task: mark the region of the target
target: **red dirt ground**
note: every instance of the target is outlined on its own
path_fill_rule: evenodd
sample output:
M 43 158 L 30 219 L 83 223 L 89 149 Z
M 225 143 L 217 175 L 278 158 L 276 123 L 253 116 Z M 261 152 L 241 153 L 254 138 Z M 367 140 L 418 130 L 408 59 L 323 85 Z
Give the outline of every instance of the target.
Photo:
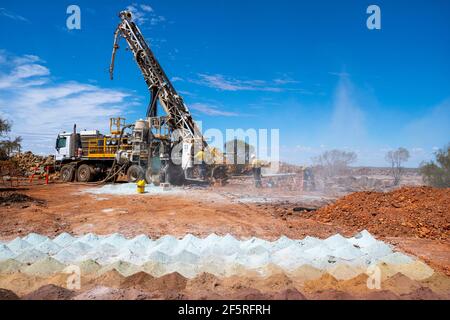
M 47 186 L 33 186 L 26 190 L 17 191 L 44 202 L 28 202 L 21 206 L 0 204 L 0 238 L 5 240 L 35 232 L 53 237 L 62 232 L 81 234 L 92 232 L 99 234 L 109 234 L 118 232 L 130 237 L 141 234 L 157 237 L 167 234 L 182 236 L 188 233 L 204 237 L 213 232 L 222 235 L 229 233 L 237 237 L 258 237 L 272 240 L 284 235 L 296 239 L 302 238 L 308 235 L 323 238 L 339 233 L 350 237 L 365 228 L 378 237 L 395 245 L 401 250 L 419 257 L 436 269 L 450 275 L 450 246 L 449 237 L 450 189 L 435 189 L 423 187 L 405 188 L 389 193 L 363 192 L 354 193 L 340 199 L 335 203 L 322 208 L 315 212 L 297 212 L 292 209 L 303 203 L 262 204 L 234 202 L 222 195 L 230 190 L 230 186 L 213 188 L 205 190 L 187 190 L 185 196 L 169 195 L 136 195 L 126 196 L 94 195 L 81 192 L 90 186 L 73 184 L 51 184 Z M 250 188 L 246 193 L 259 192 Z

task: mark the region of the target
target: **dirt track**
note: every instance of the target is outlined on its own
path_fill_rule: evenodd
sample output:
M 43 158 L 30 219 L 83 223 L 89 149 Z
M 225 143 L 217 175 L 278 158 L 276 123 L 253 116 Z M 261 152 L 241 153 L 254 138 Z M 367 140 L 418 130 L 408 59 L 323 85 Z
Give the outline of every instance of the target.
M 257 237 L 274 239 L 284 234 L 289 237 L 298 238 L 308 235 L 326 237 L 341 231 L 329 225 L 302 218 L 299 214 L 287 214 L 282 218 L 268 206 L 248 203 L 234 203 L 221 194 L 221 190 L 192 190 L 180 195 L 166 195 L 160 196 L 138 195 L 124 196 L 96 195 L 81 193 L 87 186 L 55 184 L 47 186 L 36 186 L 22 192 L 34 198 L 44 200 L 46 204 L 42 205 L 31 203 L 20 205 L 3 206 L 0 215 L 2 222 L 0 229 L 0 237 L 9 239 L 32 232 L 53 236 L 65 231 L 70 233 L 79 234 L 94 232 L 98 234 L 107 234 L 118 232 L 128 236 L 134 236 L 142 233 L 154 237 L 169 234 L 180 236 L 190 233 L 199 236 L 206 236 L 212 232 L 223 235 L 229 233 L 238 237 Z
M 349 226 L 339 220 L 323 222 L 312 213 L 292 210 L 299 206 L 311 206 L 311 201 L 303 201 L 314 197 L 302 197 L 291 194 L 289 199 L 284 198 L 277 203 L 257 203 L 258 199 L 276 198 L 276 192 L 269 190 L 258 191 L 248 186 L 238 189 L 229 186 L 210 189 L 189 189 L 175 195 L 134 195 L 128 196 L 94 195 L 83 192 L 90 186 L 71 184 L 52 184 L 47 186 L 34 186 L 19 192 L 41 201 L 8 204 L 3 202 L 0 212 L 0 238 L 7 240 L 33 232 L 53 237 L 63 232 L 67 232 L 77 235 L 93 232 L 99 234 L 109 234 L 118 232 L 130 237 L 142 234 L 157 237 L 167 234 L 182 236 L 188 233 L 198 236 L 206 236 L 212 233 L 223 235 L 229 233 L 236 237 L 258 237 L 273 240 L 283 235 L 297 239 L 302 238 L 308 235 L 323 238 L 339 233 L 350 236 L 368 226 Z M 414 234 L 401 236 L 387 232 L 380 237 L 394 244 L 403 251 L 418 256 L 437 269 L 450 275 L 450 245 L 448 241 L 416 238 Z M 237 196 L 246 194 L 245 202 Z M 313 200 L 313 205 L 317 205 L 317 201 Z M 284 190 L 281 194 L 288 194 Z

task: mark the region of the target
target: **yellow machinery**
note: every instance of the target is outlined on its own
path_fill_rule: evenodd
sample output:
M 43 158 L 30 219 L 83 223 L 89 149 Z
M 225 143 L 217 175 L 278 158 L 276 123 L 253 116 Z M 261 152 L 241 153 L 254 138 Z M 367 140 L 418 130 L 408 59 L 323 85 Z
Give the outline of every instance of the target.
M 120 135 L 121 133 L 122 128 L 125 127 L 126 123 L 125 124 L 126 119 L 124 118 L 119 117 L 115 118 L 110 118 L 110 133 L 113 135 Z
M 126 124 L 125 122 L 125 118 L 118 117 L 116 118 L 110 118 L 110 130 L 111 136 L 104 136 L 97 138 L 93 138 L 88 140 L 88 152 L 87 157 L 90 158 L 109 159 L 113 159 L 116 155 L 118 150 L 124 150 L 131 149 L 131 146 L 127 144 L 127 138 L 123 138 L 119 142 L 119 137 L 122 131 Z

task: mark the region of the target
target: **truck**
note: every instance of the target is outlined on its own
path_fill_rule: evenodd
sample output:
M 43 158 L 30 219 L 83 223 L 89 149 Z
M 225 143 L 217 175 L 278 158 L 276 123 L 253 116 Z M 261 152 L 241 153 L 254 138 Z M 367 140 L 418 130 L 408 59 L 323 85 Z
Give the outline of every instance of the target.
M 76 181 L 82 182 L 115 180 L 120 174 L 125 174 L 129 183 L 144 179 L 149 183 L 159 184 L 164 183 L 178 185 L 188 182 L 209 182 L 213 180 L 226 180 L 226 166 L 219 162 L 208 165 L 208 172 L 206 176 L 200 175 L 195 162 L 195 153 L 200 150 L 206 152 L 211 150 L 195 122 L 183 99 L 177 92 L 156 58 L 133 19 L 131 12 L 126 10 L 119 13 L 120 22 L 115 30 L 109 77 L 113 79 L 115 59 L 120 39 L 124 38 L 140 70 L 149 91 L 150 98 L 145 117 L 127 125 L 124 118 L 110 118 L 110 134 L 104 135 L 96 130 L 76 132 L 76 125 L 71 133 L 59 133 L 56 143 L 56 164 L 60 171 L 61 180 L 65 182 Z M 164 115 L 159 115 L 159 109 L 164 111 Z
M 118 150 L 126 150 L 131 148 L 129 136 L 124 134 L 119 144 L 119 136 L 121 132 L 121 128 L 124 124 L 125 118 L 110 118 L 110 135 L 105 135 L 96 130 L 84 130 L 77 132 L 75 124 L 72 132 L 62 132 L 58 134 L 55 147 L 56 151 L 55 158 L 56 169 L 60 172 L 60 179 L 64 182 L 70 182 L 74 181 L 85 182 L 97 181 L 106 178 L 110 172 L 114 164 Z

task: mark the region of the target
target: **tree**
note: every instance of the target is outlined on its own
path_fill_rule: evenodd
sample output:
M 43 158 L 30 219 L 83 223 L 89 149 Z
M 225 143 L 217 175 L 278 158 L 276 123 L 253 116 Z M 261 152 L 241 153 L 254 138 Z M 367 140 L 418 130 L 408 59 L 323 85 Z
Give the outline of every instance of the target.
M 17 137 L 13 140 L 7 139 L 0 140 L 0 160 L 7 160 L 11 155 L 14 151 L 19 151 L 21 146 L 22 139 L 19 135 L 19 137 Z M 4 119 L 0 118 L 0 137 L 6 137 L 7 135 L 10 131 L 12 126 L 11 122 L 8 121 Z
M 250 159 L 251 155 L 255 153 L 255 147 L 242 140 L 236 139 L 229 141 L 225 143 L 224 148 L 226 153 L 227 161 L 232 161 L 232 168 L 230 168 L 230 172 L 237 174 L 246 172 L 246 166 L 250 163 Z
M 11 129 L 11 123 L 8 121 L 1 118 L 0 119 L 0 137 L 4 137 Z
M 393 176 L 394 180 L 394 185 L 396 186 L 400 184 L 401 178 L 404 173 L 403 163 L 408 161 L 410 155 L 408 150 L 402 147 L 401 147 L 396 150 L 392 150 L 386 153 L 385 160 L 390 164 L 391 168 L 391 175 Z
M 313 158 L 313 162 L 322 169 L 326 177 L 331 177 L 345 173 L 348 169 L 349 165 L 357 160 L 357 156 L 355 152 L 348 152 L 340 150 L 335 149 L 333 150 L 327 151 L 317 157 Z
M 432 161 L 427 163 L 423 163 L 420 168 L 420 172 L 422 175 L 425 182 L 426 183 L 434 187 L 441 188 L 446 188 L 450 187 L 450 143 L 446 148 L 438 150 L 435 154 L 436 162 Z
M 227 155 L 229 154 L 233 156 L 233 164 L 248 164 L 250 159 L 250 155 L 254 153 L 255 151 L 255 147 L 242 140 L 236 139 L 229 141 L 225 143 L 224 148 L 226 151 Z

